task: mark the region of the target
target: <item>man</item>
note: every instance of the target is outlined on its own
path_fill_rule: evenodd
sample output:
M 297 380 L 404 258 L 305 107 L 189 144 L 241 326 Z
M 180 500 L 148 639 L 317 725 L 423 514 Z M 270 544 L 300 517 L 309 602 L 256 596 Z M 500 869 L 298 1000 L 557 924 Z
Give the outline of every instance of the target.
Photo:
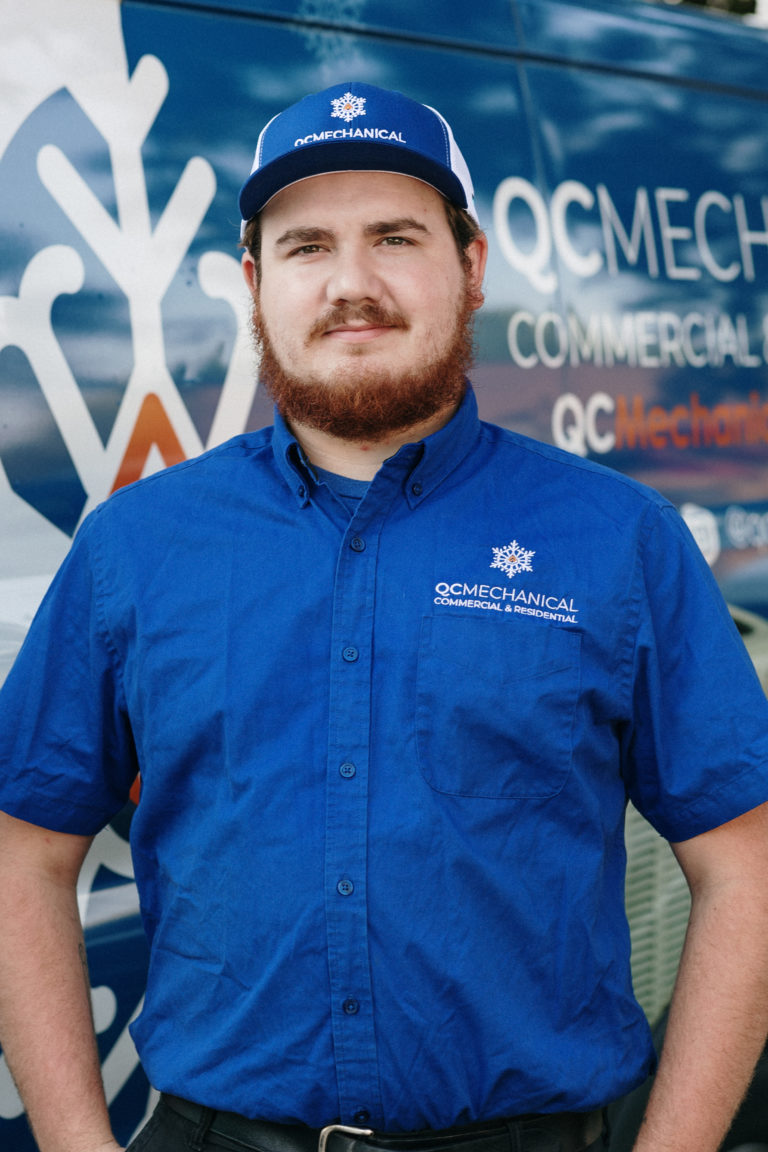
M 136 874 L 152 953 L 146 1003 L 133 1031 L 143 1064 L 163 1099 L 133 1150 L 260 1149 L 264 1151 L 575 1152 L 603 1147 L 602 1108 L 645 1079 L 654 1062 L 646 1023 L 631 991 L 623 900 L 623 814 L 628 795 L 672 843 L 693 891 L 693 910 L 663 1057 L 636 1151 L 715 1152 L 744 1090 L 768 1028 L 768 706 L 697 548 L 665 500 L 631 481 L 546 446 L 479 422 L 466 375 L 471 317 L 480 303 L 487 244 L 475 221 L 470 177 L 448 126 L 437 113 L 398 94 L 351 82 L 306 98 L 267 125 L 241 196 L 245 268 L 265 378 L 277 405 L 275 428 L 253 433 L 116 494 L 85 523 L 41 610 L 2 698 L 0 1035 L 43 1152 L 114 1152 L 88 1016 L 87 982 L 72 887 L 91 837 L 122 805 L 138 768 L 144 785 L 132 830 Z

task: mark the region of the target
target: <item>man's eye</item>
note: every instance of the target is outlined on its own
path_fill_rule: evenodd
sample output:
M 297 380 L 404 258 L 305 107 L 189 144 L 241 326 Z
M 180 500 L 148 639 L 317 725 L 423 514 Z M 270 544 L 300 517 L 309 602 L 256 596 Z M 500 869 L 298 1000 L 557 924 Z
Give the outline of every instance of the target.
M 388 246 L 406 246 L 411 244 L 411 242 L 408 238 L 401 236 L 390 236 L 383 238 L 382 243 Z
M 313 254 L 321 250 L 320 245 L 311 242 L 310 244 L 306 244 L 294 249 L 290 253 L 291 256 L 298 255 Z

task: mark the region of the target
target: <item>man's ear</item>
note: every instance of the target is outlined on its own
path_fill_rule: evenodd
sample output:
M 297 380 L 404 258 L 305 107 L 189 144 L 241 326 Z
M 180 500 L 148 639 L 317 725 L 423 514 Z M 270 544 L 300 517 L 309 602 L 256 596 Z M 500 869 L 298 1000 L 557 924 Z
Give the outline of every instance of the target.
M 468 261 L 467 281 L 469 290 L 469 298 L 473 308 L 477 309 L 481 307 L 484 301 L 484 295 L 482 286 L 488 255 L 488 243 L 486 235 L 482 233 L 471 241 L 465 251 L 465 255 Z
M 241 265 L 244 277 L 254 300 L 258 294 L 258 272 L 255 260 L 249 251 L 244 250 L 241 260 Z

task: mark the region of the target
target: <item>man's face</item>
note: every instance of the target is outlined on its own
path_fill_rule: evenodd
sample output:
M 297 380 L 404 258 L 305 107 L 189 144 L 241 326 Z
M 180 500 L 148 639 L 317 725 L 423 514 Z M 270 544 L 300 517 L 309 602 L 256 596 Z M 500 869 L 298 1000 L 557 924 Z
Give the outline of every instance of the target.
M 485 239 L 474 241 L 468 249 L 468 268 L 461 261 L 440 194 L 418 180 L 392 173 L 342 172 L 309 178 L 280 191 L 262 212 L 260 283 L 250 255 L 243 256 L 244 270 L 254 297 L 254 323 L 263 349 L 262 372 L 283 416 L 352 439 L 377 438 L 426 418 L 461 398 L 471 347 L 469 318 L 482 301 L 480 289 L 486 254 Z

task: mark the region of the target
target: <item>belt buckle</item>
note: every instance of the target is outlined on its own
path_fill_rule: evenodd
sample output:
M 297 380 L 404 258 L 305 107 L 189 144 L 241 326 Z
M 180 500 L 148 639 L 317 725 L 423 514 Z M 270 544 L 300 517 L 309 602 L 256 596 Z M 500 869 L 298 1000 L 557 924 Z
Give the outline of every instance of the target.
M 373 1135 L 373 1129 L 360 1128 L 339 1124 L 332 1124 L 325 1127 L 320 1131 L 318 1143 L 318 1152 L 326 1152 L 326 1147 L 329 1136 L 335 1132 L 339 1132 L 346 1135 L 355 1136 L 369 1137 Z

